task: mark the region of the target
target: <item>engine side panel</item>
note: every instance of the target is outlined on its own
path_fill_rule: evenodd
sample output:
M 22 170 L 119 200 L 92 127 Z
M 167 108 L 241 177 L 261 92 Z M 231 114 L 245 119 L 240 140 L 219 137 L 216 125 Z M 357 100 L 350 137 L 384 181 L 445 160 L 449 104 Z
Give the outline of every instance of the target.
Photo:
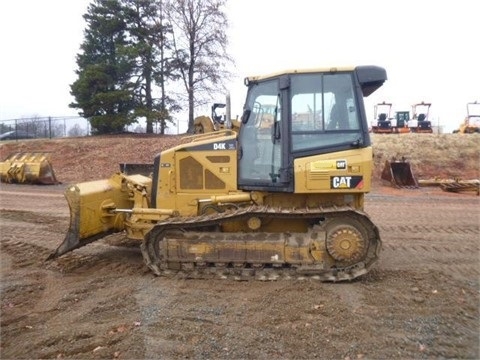
M 325 192 L 332 193 L 368 193 L 371 189 L 372 160 L 373 154 L 371 146 L 363 149 L 358 149 L 295 159 L 294 163 L 295 183 L 295 193 L 321 193 Z

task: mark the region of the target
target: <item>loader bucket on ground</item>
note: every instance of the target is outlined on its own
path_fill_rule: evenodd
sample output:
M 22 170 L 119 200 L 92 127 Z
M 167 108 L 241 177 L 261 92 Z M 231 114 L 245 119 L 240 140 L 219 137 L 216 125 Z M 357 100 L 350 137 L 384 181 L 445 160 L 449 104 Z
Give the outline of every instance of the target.
M 49 153 L 45 152 L 25 152 L 12 154 L 4 160 L 6 161 L 0 162 L 0 180 L 5 183 L 34 184 L 54 185 L 59 183 L 56 178 L 53 168 L 49 160 Z
M 402 161 L 394 161 L 396 160 L 389 161 L 387 160 L 381 175 L 382 180 L 387 181 L 396 187 L 405 188 L 419 188 L 418 182 L 413 174 L 410 164 L 404 160 Z
M 115 213 L 113 210 L 120 208 L 126 209 L 131 208 L 132 202 L 129 198 L 129 192 L 125 185 L 124 177 L 120 174 L 116 174 L 108 179 L 81 183 L 70 186 L 65 190 L 65 194 L 70 210 L 70 225 L 64 241 L 60 245 L 55 252 L 50 255 L 47 260 L 53 259 L 75 249 L 79 248 L 102 238 L 109 234 L 123 230 L 124 226 L 124 214 L 120 213 Z

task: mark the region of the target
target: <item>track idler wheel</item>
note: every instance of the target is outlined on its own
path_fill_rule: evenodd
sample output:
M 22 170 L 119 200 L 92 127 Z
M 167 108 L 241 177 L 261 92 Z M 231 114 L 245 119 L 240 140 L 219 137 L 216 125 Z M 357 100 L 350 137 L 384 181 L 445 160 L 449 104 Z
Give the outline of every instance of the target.
M 326 248 L 331 257 L 344 265 L 350 265 L 362 261 L 365 257 L 368 246 L 368 240 L 367 233 L 360 222 L 353 219 L 333 219 L 327 225 L 327 229 Z

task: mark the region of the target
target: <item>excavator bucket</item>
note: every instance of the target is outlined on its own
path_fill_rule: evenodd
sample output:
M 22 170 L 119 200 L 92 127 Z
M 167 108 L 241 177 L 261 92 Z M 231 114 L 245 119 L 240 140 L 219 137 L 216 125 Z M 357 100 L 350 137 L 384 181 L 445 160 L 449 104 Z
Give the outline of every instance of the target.
M 0 181 L 7 183 L 34 184 L 54 185 L 59 183 L 56 178 L 53 168 L 49 160 L 49 152 L 25 152 L 23 153 L 15 153 L 10 155 L 2 162 L 0 162 Z
M 381 179 L 386 181 L 396 187 L 403 188 L 419 188 L 418 182 L 415 177 L 413 173 L 409 162 L 405 161 L 403 158 L 401 162 L 394 159 L 391 161 L 386 160 L 385 165 L 383 171 L 382 169 Z

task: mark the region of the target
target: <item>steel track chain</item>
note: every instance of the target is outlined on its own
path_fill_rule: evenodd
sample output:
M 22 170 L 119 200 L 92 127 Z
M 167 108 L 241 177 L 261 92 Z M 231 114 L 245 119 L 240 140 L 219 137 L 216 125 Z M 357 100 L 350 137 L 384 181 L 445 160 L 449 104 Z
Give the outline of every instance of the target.
M 294 279 L 303 280 L 309 278 L 315 280 L 335 282 L 340 281 L 351 280 L 366 273 L 377 260 L 381 247 L 381 242 L 378 230 L 366 213 L 347 206 L 340 206 L 294 209 L 277 208 L 266 206 L 250 206 L 248 207 L 221 213 L 202 215 L 194 217 L 177 217 L 168 219 L 158 224 L 146 235 L 141 247 L 142 253 L 146 264 L 157 276 L 179 276 L 184 278 L 207 279 L 259 280 L 263 281 L 284 279 L 289 280 Z M 182 263 L 180 269 L 176 270 L 169 269 L 167 263 L 163 258 L 163 254 L 158 254 L 158 244 L 169 231 L 176 230 L 189 231 L 214 226 L 227 221 L 240 221 L 253 216 L 291 219 L 296 218 L 312 219 L 342 217 L 354 217 L 362 223 L 367 230 L 370 243 L 365 259 L 351 266 L 340 268 L 303 270 L 299 268 L 273 266 L 268 268 L 211 266 L 212 267 L 199 267 L 194 263 Z M 231 233 L 222 233 L 225 240 L 235 235 Z

